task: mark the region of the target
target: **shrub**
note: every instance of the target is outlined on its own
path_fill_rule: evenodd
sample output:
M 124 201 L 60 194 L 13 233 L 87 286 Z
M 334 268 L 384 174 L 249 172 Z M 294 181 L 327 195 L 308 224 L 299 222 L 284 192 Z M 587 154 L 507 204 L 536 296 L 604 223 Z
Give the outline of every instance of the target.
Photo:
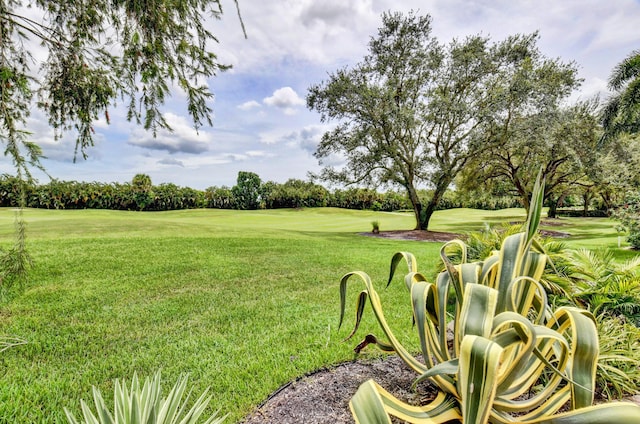
M 231 189 L 225 186 L 221 187 L 210 187 L 206 189 L 204 194 L 205 202 L 205 207 L 209 208 L 224 209 L 235 209 L 234 197 Z
M 630 322 L 640 326 L 640 256 L 634 258 L 621 263 L 616 261 L 611 251 L 600 250 L 592 251 L 585 249 L 567 250 L 558 262 L 563 264 L 563 271 L 560 277 L 570 283 L 571 291 L 570 296 L 574 303 L 586 307 L 596 315 L 606 315 L 611 317 L 622 316 Z
M 614 317 L 602 315 L 597 316 L 600 352 L 596 377 L 597 389 L 606 399 L 620 398 L 637 392 L 640 385 L 640 328 L 628 322 L 622 317 Z
M 375 220 L 371 222 L 372 228 L 372 232 L 376 234 L 378 234 L 380 231 L 380 226 L 379 221 Z
M 187 382 L 187 376 L 180 377 L 167 396 L 163 398 L 162 393 L 160 372 L 156 372 L 151 379 L 146 378 L 142 388 L 135 373 L 129 390 L 125 384 L 115 380 L 114 385 L 114 407 L 112 412 L 107 406 L 99 390 L 93 386 L 93 394 L 96 411 L 92 412 L 88 404 L 81 400 L 84 422 L 88 424 L 136 424 L 141 423 L 152 424 L 177 423 L 188 424 L 197 423 L 209 403 L 211 396 L 207 396 L 208 389 L 194 402 L 190 409 L 186 407 L 191 393 L 182 401 L 186 390 Z M 218 418 L 216 413 L 202 422 L 206 424 L 220 424 L 225 418 Z M 65 413 L 70 424 L 76 424 L 80 423 L 70 411 L 65 408 Z
M 511 423 L 637 423 L 640 419 L 640 407 L 625 402 L 593 406 L 598 354 L 598 336 L 594 317 L 588 311 L 573 307 L 561 307 L 554 311 L 548 305 L 546 292 L 540 282 L 549 257 L 533 238 L 537 231 L 542 207 L 542 187 L 537 183 L 525 231 L 508 236 L 499 249 L 482 262 L 467 262 L 465 243 L 451 242 L 460 247 L 460 262 L 454 266 L 443 247 L 441 256 L 446 268 L 432 284 L 418 271 L 415 256 L 404 251 L 393 256 L 389 283 L 399 263 L 404 259 L 409 269 L 404 282 L 410 292 L 414 323 L 418 333 L 424 363 L 415 358 L 395 337 L 384 316 L 379 296 L 368 276 L 362 272 L 347 273 L 341 280 L 341 325 L 344 317 L 347 283 L 354 276 L 366 285 L 358 298 L 355 327 L 349 338 L 357 331 L 367 299 L 387 339 L 383 342 L 370 334 L 360 346 L 375 342 L 382 350 L 395 352 L 419 375 L 416 382 L 429 378 L 441 392 L 430 404 L 417 407 L 407 405 L 395 398 L 370 379 L 361 386 L 349 404 L 357 423 L 391 423 L 389 414 L 410 422 Z M 447 307 L 451 296 L 455 305 L 452 320 L 453 336 L 448 338 L 449 316 Z M 568 401 L 569 412 L 558 412 Z
M 622 225 L 628 232 L 627 240 L 634 249 L 640 249 L 640 192 L 628 194 L 625 200 L 625 204 L 614 212 L 614 217 L 620 221 Z
M 259 208 L 261 197 L 261 187 L 262 183 L 258 175 L 252 172 L 240 171 L 237 177 L 237 184 L 232 189 L 235 207 L 242 210 L 252 210 Z

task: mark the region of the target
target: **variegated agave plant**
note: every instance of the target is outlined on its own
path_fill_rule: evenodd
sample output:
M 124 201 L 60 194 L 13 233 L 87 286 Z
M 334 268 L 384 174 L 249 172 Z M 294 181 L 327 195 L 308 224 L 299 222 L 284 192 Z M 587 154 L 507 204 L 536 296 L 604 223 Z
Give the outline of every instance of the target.
M 429 282 L 417 269 L 415 257 L 409 253 L 398 253 L 392 258 L 390 281 L 399 263 L 404 259 L 410 269 L 404 280 L 410 292 L 415 324 L 419 337 L 424 363 L 418 360 L 399 343 L 385 319 L 379 297 L 368 275 L 362 272 L 352 272 L 343 277 L 341 283 L 341 324 L 344 316 L 347 282 L 353 277 L 359 277 L 366 286 L 358 298 L 355 328 L 349 337 L 356 333 L 367 299 L 388 341 L 383 342 L 370 335 L 367 339 L 387 351 L 395 351 L 418 375 L 416 382 L 429 378 L 441 391 L 431 404 L 415 407 L 399 401 L 372 380 L 364 382 L 351 400 L 350 407 L 357 423 L 391 423 L 390 414 L 412 423 L 437 423 L 456 422 L 468 424 L 492 423 L 559 424 L 640 423 L 640 407 L 624 402 L 593 406 L 596 367 L 598 359 L 598 338 L 594 317 L 587 311 L 572 307 L 563 307 L 553 312 L 548 305 L 545 291 L 539 280 L 548 261 L 543 249 L 534 239 L 542 210 L 542 184 L 537 182 L 525 231 L 508 237 L 499 250 L 482 262 L 466 263 L 465 244 L 456 240 L 462 252 L 462 262 L 454 266 L 448 258 L 445 247 L 440 251 L 447 270 L 439 274 L 435 282 Z M 450 319 L 446 309 L 451 291 L 455 297 L 455 312 Z M 447 328 L 453 325 L 453 343 L 448 347 Z M 567 404 L 569 411 L 559 412 Z
M 167 395 L 163 398 L 160 371 L 158 371 L 150 378 L 145 378 L 142 387 L 135 372 L 129 389 L 124 382 L 115 379 L 114 386 L 114 406 L 111 410 L 107 405 L 98 389 L 94 385 L 93 390 L 95 414 L 84 400 L 80 401 L 84 420 L 79 420 L 65 407 L 65 413 L 69 424 L 195 424 L 199 422 L 203 424 L 221 424 L 225 417 L 219 417 L 217 412 L 209 416 L 203 416 L 211 397 L 208 393 L 208 389 L 197 398 L 189 408 L 187 404 L 191 395 L 191 390 L 184 397 L 187 387 L 187 376 L 181 376 Z

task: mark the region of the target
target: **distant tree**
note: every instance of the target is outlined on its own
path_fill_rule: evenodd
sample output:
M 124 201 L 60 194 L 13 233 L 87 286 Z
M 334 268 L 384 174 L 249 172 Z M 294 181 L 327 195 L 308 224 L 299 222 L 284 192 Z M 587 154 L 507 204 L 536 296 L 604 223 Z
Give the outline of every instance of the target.
M 602 123 L 605 130 L 603 140 L 608 141 L 622 133 L 629 133 L 631 134 L 640 132 L 640 50 L 635 50 L 614 68 L 609 79 L 609 87 L 614 93 L 608 101 L 602 113 Z
M 461 41 L 455 40 L 445 47 L 431 35 L 431 17 L 414 14 L 386 13 L 382 18 L 383 25 L 369 43 L 369 53 L 362 62 L 350 68 L 341 69 L 330 75 L 328 81 L 312 86 L 307 97 L 307 106 L 320 112 L 322 121 L 339 121 L 334 129 L 324 134 L 315 154 L 322 165 L 334 155 L 346 158 L 346 164 L 340 168 L 325 166 L 320 175 L 324 180 L 347 184 L 393 185 L 405 189 L 413 208 L 417 229 L 427 229 L 432 215 L 445 192 L 470 159 L 493 146 L 503 142 L 503 134 L 508 131 L 514 118 L 532 109 L 542 109 L 577 86 L 575 66 L 544 58 L 536 48 L 537 34 L 510 37 L 494 45 L 485 37 L 473 36 Z M 417 192 L 420 185 L 432 188 L 430 197 L 424 205 Z
M 0 141 L 6 145 L 5 154 L 11 157 L 19 171 L 29 174 L 29 166 L 38 164 L 41 151 L 38 145 L 30 141 L 26 124 L 35 94 L 38 100 L 37 105 L 47 116 L 58 137 L 62 131 L 74 130 L 77 136 L 76 151 L 85 155 L 85 149 L 93 144 L 94 121 L 103 116 L 109 121 L 108 109 L 120 98 L 128 105 L 127 118 L 141 124 L 155 134 L 159 128 L 169 128 L 160 108 L 176 86 L 186 94 L 188 110 L 196 127 L 211 122 L 211 109 L 207 103 L 212 96 L 205 79 L 229 67 L 220 63 L 210 48 L 217 40 L 205 21 L 210 17 L 218 19 L 222 16 L 221 0 L 189 0 L 185 1 L 157 0 L 151 2 L 139 0 L 90 1 L 78 0 L 0 0 Z M 28 43 L 39 43 L 47 49 L 48 57 L 42 62 L 32 55 Z
M 548 216 L 555 217 L 557 205 L 574 187 L 582 185 L 589 187 L 593 185 L 588 177 L 597 160 L 597 145 L 600 135 L 599 123 L 595 111 L 597 106 L 595 102 L 581 102 L 571 107 L 548 110 L 536 114 L 514 117 L 509 133 L 502 136 L 503 143 L 497 145 L 472 159 L 463 174 L 462 183 L 465 188 L 508 183 L 521 200 L 522 204 L 528 209 L 535 178 L 540 168 L 545 179 L 545 200 L 550 207 Z
M 640 190 L 640 135 L 620 134 L 617 138 L 608 140 L 607 144 L 598 146 L 595 153 L 596 159 L 592 166 L 588 167 L 587 174 L 590 185 L 581 188 L 580 193 L 584 200 L 585 209 L 592 201 L 598 209 L 610 212 L 624 202 L 624 198 L 627 193 Z
M 136 174 L 132 180 L 132 185 L 135 191 L 140 192 L 150 192 L 153 187 L 152 181 L 150 176 L 146 174 Z
M 234 197 L 232 191 L 232 189 L 226 186 L 218 187 L 213 186 L 207 188 L 204 193 L 205 201 L 205 207 L 211 208 L 222 209 L 235 209 L 234 201 Z
M 237 209 L 248 210 L 258 209 L 260 205 L 261 195 L 261 187 L 262 183 L 260 177 L 256 174 L 252 172 L 240 171 L 237 177 L 237 184 L 232 188 L 232 192 L 234 199 L 234 204 Z
M 298 179 L 288 179 L 285 183 L 281 184 L 270 182 L 263 184 L 263 191 L 265 207 L 269 209 L 282 208 L 323 207 L 328 205 L 329 193 L 327 189 L 315 183 Z
M 136 174 L 132 180 L 132 189 L 135 203 L 137 206 L 138 210 L 145 210 L 153 201 L 153 185 L 150 176 L 143 174 Z

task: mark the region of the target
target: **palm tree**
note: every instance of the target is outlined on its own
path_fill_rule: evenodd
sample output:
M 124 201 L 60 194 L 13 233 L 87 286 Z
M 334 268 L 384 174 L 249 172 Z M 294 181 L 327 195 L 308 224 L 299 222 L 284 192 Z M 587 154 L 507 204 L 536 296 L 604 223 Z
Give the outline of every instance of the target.
M 606 104 L 602 114 L 602 122 L 604 130 L 603 140 L 608 140 L 613 138 L 621 133 L 640 133 L 640 50 L 635 50 L 614 68 L 609 79 L 609 87 L 614 93 Z

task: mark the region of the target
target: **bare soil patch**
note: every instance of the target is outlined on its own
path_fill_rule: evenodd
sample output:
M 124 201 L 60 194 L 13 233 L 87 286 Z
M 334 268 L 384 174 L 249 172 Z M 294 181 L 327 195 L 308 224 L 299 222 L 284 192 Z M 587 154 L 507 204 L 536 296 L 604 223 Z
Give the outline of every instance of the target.
M 408 240 L 430 242 L 446 242 L 456 239 L 460 239 L 464 240 L 465 236 L 462 234 L 455 233 L 417 230 L 395 230 L 393 231 L 382 231 L 378 233 L 368 232 L 359 233 L 360 235 L 372 237 L 384 238 L 398 240 Z M 555 230 L 541 229 L 539 231 L 542 236 L 556 238 L 565 238 L 570 237 L 570 233 Z M 553 226 L 560 226 L 565 224 L 559 223 L 554 223 Z
M 393 231 L 382 231 L 378 233 L 368 232 L 359 234 L 366 236 L 402 240 L 426 241 L 429 242 L 446 242 L 455 239 L 459 239 L 465 236 L 455 233 L 430 231 L 416 230 L 397 230 Z
M 415 405 L 424 404 L 435 398 L 436 388 L 428 382 L 418 385 L 415 391 L 411 391 L 411 386 L 417 375 L 396 356 L 391 356 L 387 358 L 376 360 L 347 362 L 302 377 L 283 386 L 274 393 L 250 415 L 243 420 L 241 424 L 289 424 L 300 423 L 331 424 L 354 423 L 348 404 L 360 385 L 371 378 L 398 398 Z

